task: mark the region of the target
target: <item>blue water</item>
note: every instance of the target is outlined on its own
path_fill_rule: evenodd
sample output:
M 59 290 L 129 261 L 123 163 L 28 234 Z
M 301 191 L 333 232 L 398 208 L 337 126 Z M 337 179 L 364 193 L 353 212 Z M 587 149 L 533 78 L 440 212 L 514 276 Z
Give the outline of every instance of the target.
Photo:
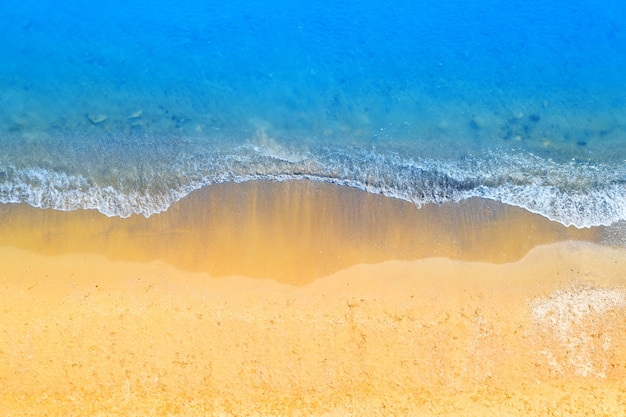
M 185 0 L 173 2 L 123 1 L 60 3 L 49 0 L 0 0 L 0 201 L 66 210 L 95 209 L 109 216 L 150 215 L 167 209 L 170 204 L 196 189 L 215 182 L 303 178 L 348 185 L 422 204 L 455 201 L 478 196 L 520 206 L 558 222 L 579 227 L 610 224 L 626 220 L 626 6 L 623 1 L 424 1 L 254 1 L 213 2 Z

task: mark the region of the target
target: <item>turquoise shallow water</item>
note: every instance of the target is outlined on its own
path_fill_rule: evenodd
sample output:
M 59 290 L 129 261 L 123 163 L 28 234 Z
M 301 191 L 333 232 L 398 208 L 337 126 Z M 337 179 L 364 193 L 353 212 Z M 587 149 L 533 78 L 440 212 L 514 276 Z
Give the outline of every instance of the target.
M 336 2 L 206 2 L 183 0 L 166 4 L 134 0 L 60 5 L 49 0 L 0 1 L 0 191 L 0 203 L 20 202 L 63 210 L 96 209 L 109 216 L 152 215 L 193 190 L 214 182 L 303 178 L 340 183 L 422 204 L 480 196 L 519 206 L 567 225 L 585 227 L 626 221 L 626 5 L 619 1 L 486 1 Z

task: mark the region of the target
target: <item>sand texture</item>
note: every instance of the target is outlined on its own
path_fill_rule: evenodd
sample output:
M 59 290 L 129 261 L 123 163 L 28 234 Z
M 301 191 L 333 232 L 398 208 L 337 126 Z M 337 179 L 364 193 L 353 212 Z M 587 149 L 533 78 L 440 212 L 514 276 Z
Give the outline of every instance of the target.
M 519 260 L 534 246 L 567 240 L 597 240 L 598 230 L 567 228 L 521 209 L 486 200 L 474 199 L 460 203 L 424 206 L 419 210 L 408 202 L 338 186 L 307 181 L 275 182 L 256 181 L 248 183 L 216 185 L 192 194 L 175 204 L 168 211 L 148 218 L 137 216 L 126 219 L 108 218 L 94 211 L 64 212 L 38 209 L 22 205 L 0 206 L 0 245 L 16 246 L 48 255 L 81 252 L 102 254 L 111 259 L 138 261 L 159 260 L 186 271 L 208 273 L 213 276 L 241 275 L 257 278 L 267 278 L 290 284 L 301 285 L 361 263 L 377 263 L 389 260 L 410 260 L 439 257 L 462 260 L 501 263 Z
M 594 231 L 581 231 L 589 240 L 573 241 L 567 228 L 537 222 L 537 217 L 514 210 L 484 210 L 485 201 L 472 205 L 441 208 L 452 218 L 469 219 L 474 211 L 490 214 L 462 230 L 473 246 L 459 252 L 458 235 L 442 223 L 424 224 L 426 234 L 439 229 L 450 252 L 424 253 L 412 260 L 391 258 L 367 262 L 360 259 L 378 251 L 365 239 L 354 257 L 342 258 L 341 239 L 370 224 L 345 225 L 339 216 L 331 229 L 302 229 L 297 218 L 278 211 L 276 223 L 304 230 L 291 235 L 289 229 L 251 251 L 247 233 L 236 229 L 222 233 L 256 255 L 284 249 L 283 259 L 296 259 L 302 244 L 320 230 L 336 255 L 322 270 L 332 270 L 325 276 L 308 275 L 300 281 L 290 278 L 299 265 L 287 266 L 289 274 L 261 280 L 279 266 L 264 265 L 256 275 L 220 274 L 194 267 L 194 258 L 151 259 L 146 249 L 136 249 L 135 233 L 149 233 L 130 227 L 142 219 L 115 220 L 105 234 L 101 223 L 81 229 L 74 219 L 64 220 L 61 213 L 47 212 L 48 220 L 39 224 L 15 221 L 33 216 L 33 210 L 10 208 L 13 224 L 4 223 L 0 253 L 0 415 L 23 416 L 299 415 L 532 416 L 619 416 L 626 410 L 626 250 L 593 244 Z M 322 206 L 331 211 L 336 209 L 324 194 L 301 194 L 315 189 L 290 184 L 290 191 L 272 196 L 299 202 L 298 210 L 307 213 Z M 245 211 L 245 231 L 264 227 L 268 214 L 253 204 L 259 224 Z M 387 199 L 380 213 L 391 218 L 404 203 Z M 41 229 L 65 232 L 64 240 L 50 232 L 47 242 L 62 242 L 59 247 L 47 247 Z M 376 233 L 406 239 L 402 229 L 389 232 L 389 222 Z M 242 268 L 234 258 L 223 260 L 224 272 Z M 82 249 L 68 238 L 96 241 Z M 337 192 L 339 202 L 358 194 Z M 311 258 L 301 259 L 303 271 L 311 267 Z M 371 207 L 366 204 L 357 208 L 367 217 Z M 157 238 L 145 245 L 156 250 L 160 244 Z M 505 258 L 497 262 L 488 256 L 501 252 Z M 206 209 L 212 194 L 200 196 Z M 267 207 L 293 207 L 273 201 Z M 224 254 L 236 248 L 225 243 Z M 285 239 L 284 246 L 267 247 Z M 316 215 L 302 215 L 301 219 L 315 219 Z M 531 246 L 519 251 L 519 242 Z M 516 218 L 511 230 L 504 227 Z

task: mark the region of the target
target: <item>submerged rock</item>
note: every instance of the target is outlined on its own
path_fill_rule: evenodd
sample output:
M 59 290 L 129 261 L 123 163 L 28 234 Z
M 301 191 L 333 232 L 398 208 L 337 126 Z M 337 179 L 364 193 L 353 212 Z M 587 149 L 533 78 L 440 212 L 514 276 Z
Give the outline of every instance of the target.
M 108 118 L 109 117 L 103 114 L 88 114 L 87 117 L 93 124 L 99 124 L 107 120 Z
M 143 112 L 140 110 L 131 114 L 126 118 L 129 120 L 136 119 L 141 117 Z

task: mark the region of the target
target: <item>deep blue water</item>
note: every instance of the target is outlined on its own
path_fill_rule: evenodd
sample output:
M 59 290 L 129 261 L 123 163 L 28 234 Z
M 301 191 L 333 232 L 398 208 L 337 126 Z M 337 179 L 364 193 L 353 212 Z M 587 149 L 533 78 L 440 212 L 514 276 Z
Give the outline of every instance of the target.
M 626 2 L 616 0 L 602 1 L 421 1 L 249 1 L 216 2 L 181 0 L 174 2 L 124 1 L 60 3 L 49 0 L 0 1 L 0 203 L 19 202 L 65 210 L 96 209 L 110 216 L 153 215 L 198 187 L 217 182 L 301 178 L 345 184 L 423 204 L 480 196 L 523 207 L 567 225 L 582 227 L 626 221 Z

